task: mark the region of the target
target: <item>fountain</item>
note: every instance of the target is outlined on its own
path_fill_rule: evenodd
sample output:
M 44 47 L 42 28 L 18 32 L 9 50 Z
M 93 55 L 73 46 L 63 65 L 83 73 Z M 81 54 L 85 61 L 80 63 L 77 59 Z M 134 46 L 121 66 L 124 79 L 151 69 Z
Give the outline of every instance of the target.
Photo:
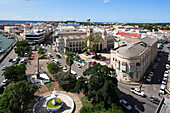
M 50 98 L 49 97 L 45 104 L 48 111 L 51 112 L 56 112 L 57 111 L 62 107 L 63 103 L 62 99 L 61 98 L 57 98 L 58 95 L 56 90 L 54 88 L 54 92 L 53 90 L 52 94 Z

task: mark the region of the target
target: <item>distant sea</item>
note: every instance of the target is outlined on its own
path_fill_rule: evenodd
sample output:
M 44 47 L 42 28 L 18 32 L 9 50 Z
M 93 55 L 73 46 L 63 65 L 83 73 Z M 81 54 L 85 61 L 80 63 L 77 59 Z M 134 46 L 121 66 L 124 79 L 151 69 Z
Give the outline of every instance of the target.
M 17 20 L 0 20 L 0 24 L 19 24 L 32 23 L 45 22 L 51 22 L 49 21 L 31 21 Z

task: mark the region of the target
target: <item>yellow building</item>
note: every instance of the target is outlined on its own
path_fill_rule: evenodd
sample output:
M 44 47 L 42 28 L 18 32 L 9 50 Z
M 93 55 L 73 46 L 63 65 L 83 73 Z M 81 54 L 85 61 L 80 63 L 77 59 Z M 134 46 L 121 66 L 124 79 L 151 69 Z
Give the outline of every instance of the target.
M 133 82 L 138 81 L 141 79 L 144 74 L 151 63 L 153 63 L 153 62 L 157 55 L 157 41 L 156 39 L 152 39 L 148 37 L 146 37 L 141 39 L 137 38 L 126 38 L 118 42 L 116 42 L 118 46 L 118 47 L 112 50 L 111 51 L 111 63 L 116 72 L 117 76 L 117 79 L 120 81 L 124 81 L 128 82 L 133 81 Z
M 87 29 L 87 32 L 77 31 L 58 32 L 56 34 L 54 37 L 53 44 L 55 44 L 56 48 L 56 51 L 60 53 L 64 53 L 67 47 L 70 51 L 77 52 L 81 52 L 83 48 L 85 41 L 86 37 L 90 35 L 90 34 L 94 32 L 93 31 L 92 29 Z M 109 49 L 114 47 L 114 36 L 112 35 L 110 35 L 105 32 L 101 33 L 98 33 L 101 38 L 101 43 L 99 44 L 97 44 L 97 48 L 96 49 L 97 51 L 101 51 L 105 49 Z

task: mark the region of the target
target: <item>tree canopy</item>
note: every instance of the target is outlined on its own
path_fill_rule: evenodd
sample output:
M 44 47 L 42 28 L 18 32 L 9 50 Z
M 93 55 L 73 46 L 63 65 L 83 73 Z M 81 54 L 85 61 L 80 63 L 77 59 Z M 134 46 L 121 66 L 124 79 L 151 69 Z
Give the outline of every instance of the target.
M 48 63 L 47 67 L 48 71 L 52 74 L 54 74 L 61 70 L 61 69 L 60 65 L 61 67 L 60 63 L 56 62 L 58 63 L 51 62 L 49 63 Z
M 95 64 L 94 66 L 87 69 L 83 72 L 84 77 L 85 76 L 89 76 L 90 78 L 86 80 L 84 79 L 86 78 L 79 78 L 77 83 L 76 86 L 76 91 L 79 92 L 83 90 L 85 95 L 86 95 L 90 98 L 92 98 L 99 103 L 101 103 L 100 102 L 106 106 L 110 106 L 111 104 L 119 101 L 120 91 L 117 87 L 117 82 L 118 82 L 116 78 L 114 77 L 110 77 L 110 71 L 114 69 L 111 69 L 106 66 L 103 66 L 99 64 Z
M 68 71 L 66 72 L 61 71 L 57 73 L 54 75 L 55 80 L 57 81 L 63 90 L 68 91 L 74 91 L 76 82 L 77 82 L 76 77 L 72 74 L 71 73 L 69 78 L 69 72 Z
M 26 72 L 25 74 L 26 69 L 26 65 L 25 64 L 21 64 L 19 65 L 13 65 L 9 67 L 6 68 L 4 74 L 3 72 L 3 77 L 4 75 L 6 79 L 16 82 L 23 80 L 26 80 Z
M 15 53 L 16 53 L 20 56 L 22 56 L 24 51 L 27 49 L 28 41 L 26 40 L 22 40 L 24 41 L 18 41 L 16 44 Z
M 41 46 L 38 51 L 40 54 L 44 54 L 43 48 Z
M 66 59 L 66 63 L 69 67 L 70 65 L 69 74 L 69 78 L 70 80 L 71 72 L 71 66 L 73 65 L 74 61 L 74 53 L 71 51 L 67 51 L 66 54 L 67 55 Z
M 33 83 L 24 81 L 19 81 L 21 82 L 18 82 L 14 84 L 12 84 L 6 88 L 3 94 L 0 99 L 0 113 L 20 113 L 25 107 L 26 109 L 26 107 L 34 96 L 35 91 L 36 93 L 37 88 Z
M 86 37 L 84 45 L 83 51 L 89 51 L 87 50 L 94 51 L 95 51 L 97 46 L 98 43 L 99 45 L 101 37 L 96 33 L 94 33 L 92 34 L 87 37 Z M 88 43 L 89 43 L 89 44 L 88 45 Z

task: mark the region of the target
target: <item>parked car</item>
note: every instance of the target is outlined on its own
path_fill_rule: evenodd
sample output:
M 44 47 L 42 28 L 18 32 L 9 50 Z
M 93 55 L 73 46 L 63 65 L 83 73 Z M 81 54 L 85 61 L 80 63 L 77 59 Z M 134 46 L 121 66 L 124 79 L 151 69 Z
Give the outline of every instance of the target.
M 14 59 L 9 59 L 9 62 L 12 62 L 13 60 Z
M 160 89 L 163 90 L 167 87 L 166 86 L 165 84 L 161 84 L 161 85 Z
M 56 63 L 59 62 L 57 59 L 52 60 Z
M 150 97 L 150 101 L 156 104 L 159 104 L 160 102 L 160 100 L 159 99 L 154 97 Z
M 67 66 L 64 66 L 63 69 L 64 72 L 68 71 L 67 70 Z
M 3 72 L 7 67 L 8 66 L 3 66 L 2 69 Z
M 151 78 L 147 78 L 146 80 L 147 82 L 151 82 Z
M 74 64 L 79 68 L 81 68 L 81 65 L 79 64 Z
M 167 81 L 162 80 L 162 84 L 165 84 L 166 86 Z
M 128 103 L 126 100 L 122 99 L 121 98 L 120 102 L 124 108 L 125 107 L 129 112 L 130 110 L 131 112 L 132 108 Z
M 56 54 L 57 59 L 58 58 L 60 58 L 62 57 L 58 54 Z
M 165 94 L 165 91 L 161 89 L 160 89 L 159 93 L 161 94 Z
M 21 59 L 20 63 L 24 63 L 26 60 L 26 58 L 22 58 L 24 59 Z
M 164 74 L 169 74 L 169 71 L 165 71 Z
M 3 87 L 7 85 L 7 83 L 8 79 L 6 79 L 1 82 L 1 86 L 3 86 Z
M 149 76 L 153 76 L 153 72 L 151 72 L 150 71 Z
M 165 77 L 162 78 L 164 79 L 162 80 L 167 81 L 167 78 Z
M 164 78 L 167 78 L 169 74 L 164 74 Z
M 169 64 L 166 64 L 166 69 L 169 69 Z
M 140 96 L 144 97 L 145 96 L 144 92 L 140 91 L 140 89 L 136 88 L 131 88 L 130 91 Z

